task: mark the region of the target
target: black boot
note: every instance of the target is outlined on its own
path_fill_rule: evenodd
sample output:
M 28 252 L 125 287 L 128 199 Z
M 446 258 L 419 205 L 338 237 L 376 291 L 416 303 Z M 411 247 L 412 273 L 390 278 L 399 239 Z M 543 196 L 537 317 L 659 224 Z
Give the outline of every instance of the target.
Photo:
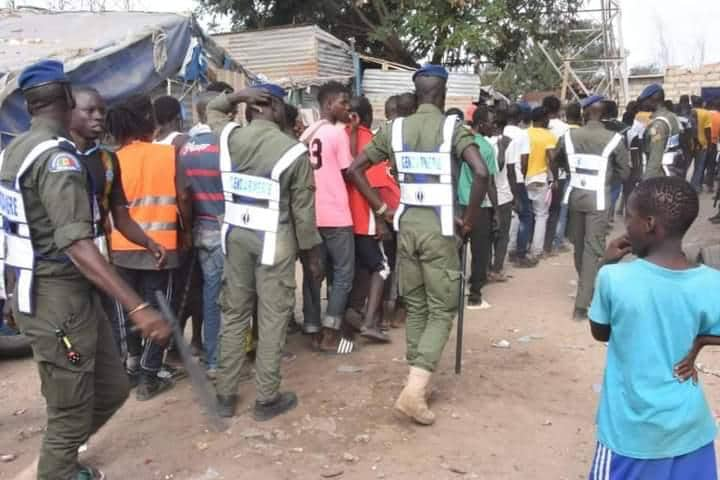
M 143 372 L 140 377 L 140 381 L 136 389 L 136 399 L 139 401 L 146 401 L 155 397 L 161 393 L 170 389 L 174 386 L 174 382 L 170 379 L 162 378 L 158 377 L 156 373 L 149 373 Z
M 268 421 L 275 417 L 285 413 L 295 408 L 298 403 L 298 399 L 295 393 L 290 392 L 279 393 L 275 400 L 267 403 L 262 403 L 256 402 L 254 409 L 254 419 L 259 422 Z
M 230 418 L 234 416 L 236 406 L 238 399 L 237 395 L 231 395 L 227 396 L 223 395 L 217 395 L 218 409 L 218 416 L 225 418 Z

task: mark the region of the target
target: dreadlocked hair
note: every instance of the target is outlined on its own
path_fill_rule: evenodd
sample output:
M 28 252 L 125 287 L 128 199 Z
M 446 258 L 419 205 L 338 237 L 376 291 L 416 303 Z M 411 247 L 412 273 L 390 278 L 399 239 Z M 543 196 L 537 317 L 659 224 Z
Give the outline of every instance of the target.
M 112 107 L 107 111 L 106 126 L 108 131 L 118 144 L 123 145 L 135 140 L 148 140 L 152 137 L 155 128 L 153 108 L 150 98 L 146 95 L 135 95 Z
M 658 219 L 659 223 L 663 225 L 669 236 L 676 237 L 681 237 L 685 234 L 697 217 L 699 212 L 699 200 L 698 195 L 693 186 L 682 177 L 655 177 L 642 182 L 635 189 L 633 193 L 634 200 L 633 205 L 642 215 L 654 216 Z

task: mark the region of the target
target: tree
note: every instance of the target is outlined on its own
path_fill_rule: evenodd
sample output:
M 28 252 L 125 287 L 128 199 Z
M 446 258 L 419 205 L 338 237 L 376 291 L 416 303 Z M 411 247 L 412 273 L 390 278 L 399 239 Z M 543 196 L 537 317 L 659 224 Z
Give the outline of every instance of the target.
M 302 0 L 200 0 L 203 12 L 231 16 L 235 31 L 293 24 L 315 24 L 344 40 L 355 39 L 357 48 L 365 53 L 408 65 L 415 65 L 419 60 L 427 59 L 435 63 L 469 64 L 482 59 L 504 66 L 531 38 L 561 44 L 583 0 Z

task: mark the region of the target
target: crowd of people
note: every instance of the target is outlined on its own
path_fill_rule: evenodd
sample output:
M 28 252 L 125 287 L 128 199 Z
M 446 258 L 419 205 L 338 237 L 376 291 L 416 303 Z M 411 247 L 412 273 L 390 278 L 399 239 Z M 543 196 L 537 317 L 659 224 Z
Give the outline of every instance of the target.
M 618 315 L 611 302 L 621 275 L 636 275 L 639 289 L 653 273 L 622 266 L 597 271 L 633 250 L 683 270 L 678 252 L 682 237 L 697 215 L 697 192 L 713 186 L 718 167 L 719 101 L 706 111 L 701 97 L 681 98 L 677 106 L 668 102 L 660 85 L 649 85 L 619 120 L 617 103 L 595 94 L 565 105 L 555 95 L 544 98 L 541 105 L 482 98 L 464 110 L 444 110 L 448 71 L 431 64 L 414 73 L 415 91 L 389 97 L 383 121 L 375 121 L 371 102 L 337 81 L 326 82 L 318 90 L 319 119 L 307 126 L 297 108 L 285 102 L 286 90 L 269 82 L 237 91 L 223 82 L 210 84 L 194 101 L 197 123 L 185 133 L 181 102 L 172 97 L 132 96 L 108 107 L 97 89 L 69 84 L 58 62 L 43 62 L 27 69 L 18 80 L 34 123 L 30 132 L 14 141 L 3 154 L 0 194 L 8 246 L 5 263 L 16 270 L 9 278 L 8 299 L 18 325 L 33 341 L 48 409 L 48 428 L 39 462 L 38 478 L 101 478 L 94 469 L 77 465 L 77 448 L 119 409 L 133 386 L 139 401 L 149 400 L 171 388 L 182 373 L 167 324 L 157 312 L 159 290 L 172 305 L 183 327 L 192 319 L 192 347 L 215 383 L 220 416 L 235 416 L 239 384 L 248 377 L 253 360 L 257 393 L 253 417 L 266 422 L 298 405 L 295 393 L 281 390 L 280 366 L 287 334 L 300 330 L 309 337 L 308 348 L 328 354 L 351 354 L 359 340 L 377 345 L 391 342 L 388 330 L 405 324 L 409 372 L 394 409 L 418 423 L 430 426 L 436 419 L 428 403 L 431 380 L 462 304 L 458 281 L 465 270 L 459 251 L 469 241 L 471 254 L 467 309 L 491 309 L 482 292 L 487 283 L 510 281 L 505 264 L 534 269 L 544 259 L 572 250 L 579 279 L 573 316 L 580 321 L 590 317 L 594 337 L 607 342 Z M 592 468 L 610 472 L 610 454 L 634 451 L 607 429 L 607 422 L 633 422 L 609 408 L 622 400 L 602 398 L 598 455 Z M 628 236 L 605 246 L 618 207 L 628 215 Z M 302 323 L 295 318 L 295 265 L 302 262 Z M 685 325 L 694 337 L 717 328 L 709 325 Z M 687 362 L 677 370 L 684 379 L 695 374 Z M 692 189 L 680 178 L 684 178 L 692 164 Z M 643 438 L 643 432 L 628 427 L 628 437 Z M 622 357 L 625 352 L 611 342 L 610 353 Z

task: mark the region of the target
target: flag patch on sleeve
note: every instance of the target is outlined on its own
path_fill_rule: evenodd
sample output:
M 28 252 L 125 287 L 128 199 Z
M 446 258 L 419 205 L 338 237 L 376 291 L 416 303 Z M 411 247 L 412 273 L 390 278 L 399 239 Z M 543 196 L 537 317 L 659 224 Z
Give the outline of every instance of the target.
M 52 158 L 49 164 L 49 172 L 53 173 L 77 171 L 78 172 L 82 171 L 82 168 L 78 159 L 71 155 L 67 153 L 59 153 Z

